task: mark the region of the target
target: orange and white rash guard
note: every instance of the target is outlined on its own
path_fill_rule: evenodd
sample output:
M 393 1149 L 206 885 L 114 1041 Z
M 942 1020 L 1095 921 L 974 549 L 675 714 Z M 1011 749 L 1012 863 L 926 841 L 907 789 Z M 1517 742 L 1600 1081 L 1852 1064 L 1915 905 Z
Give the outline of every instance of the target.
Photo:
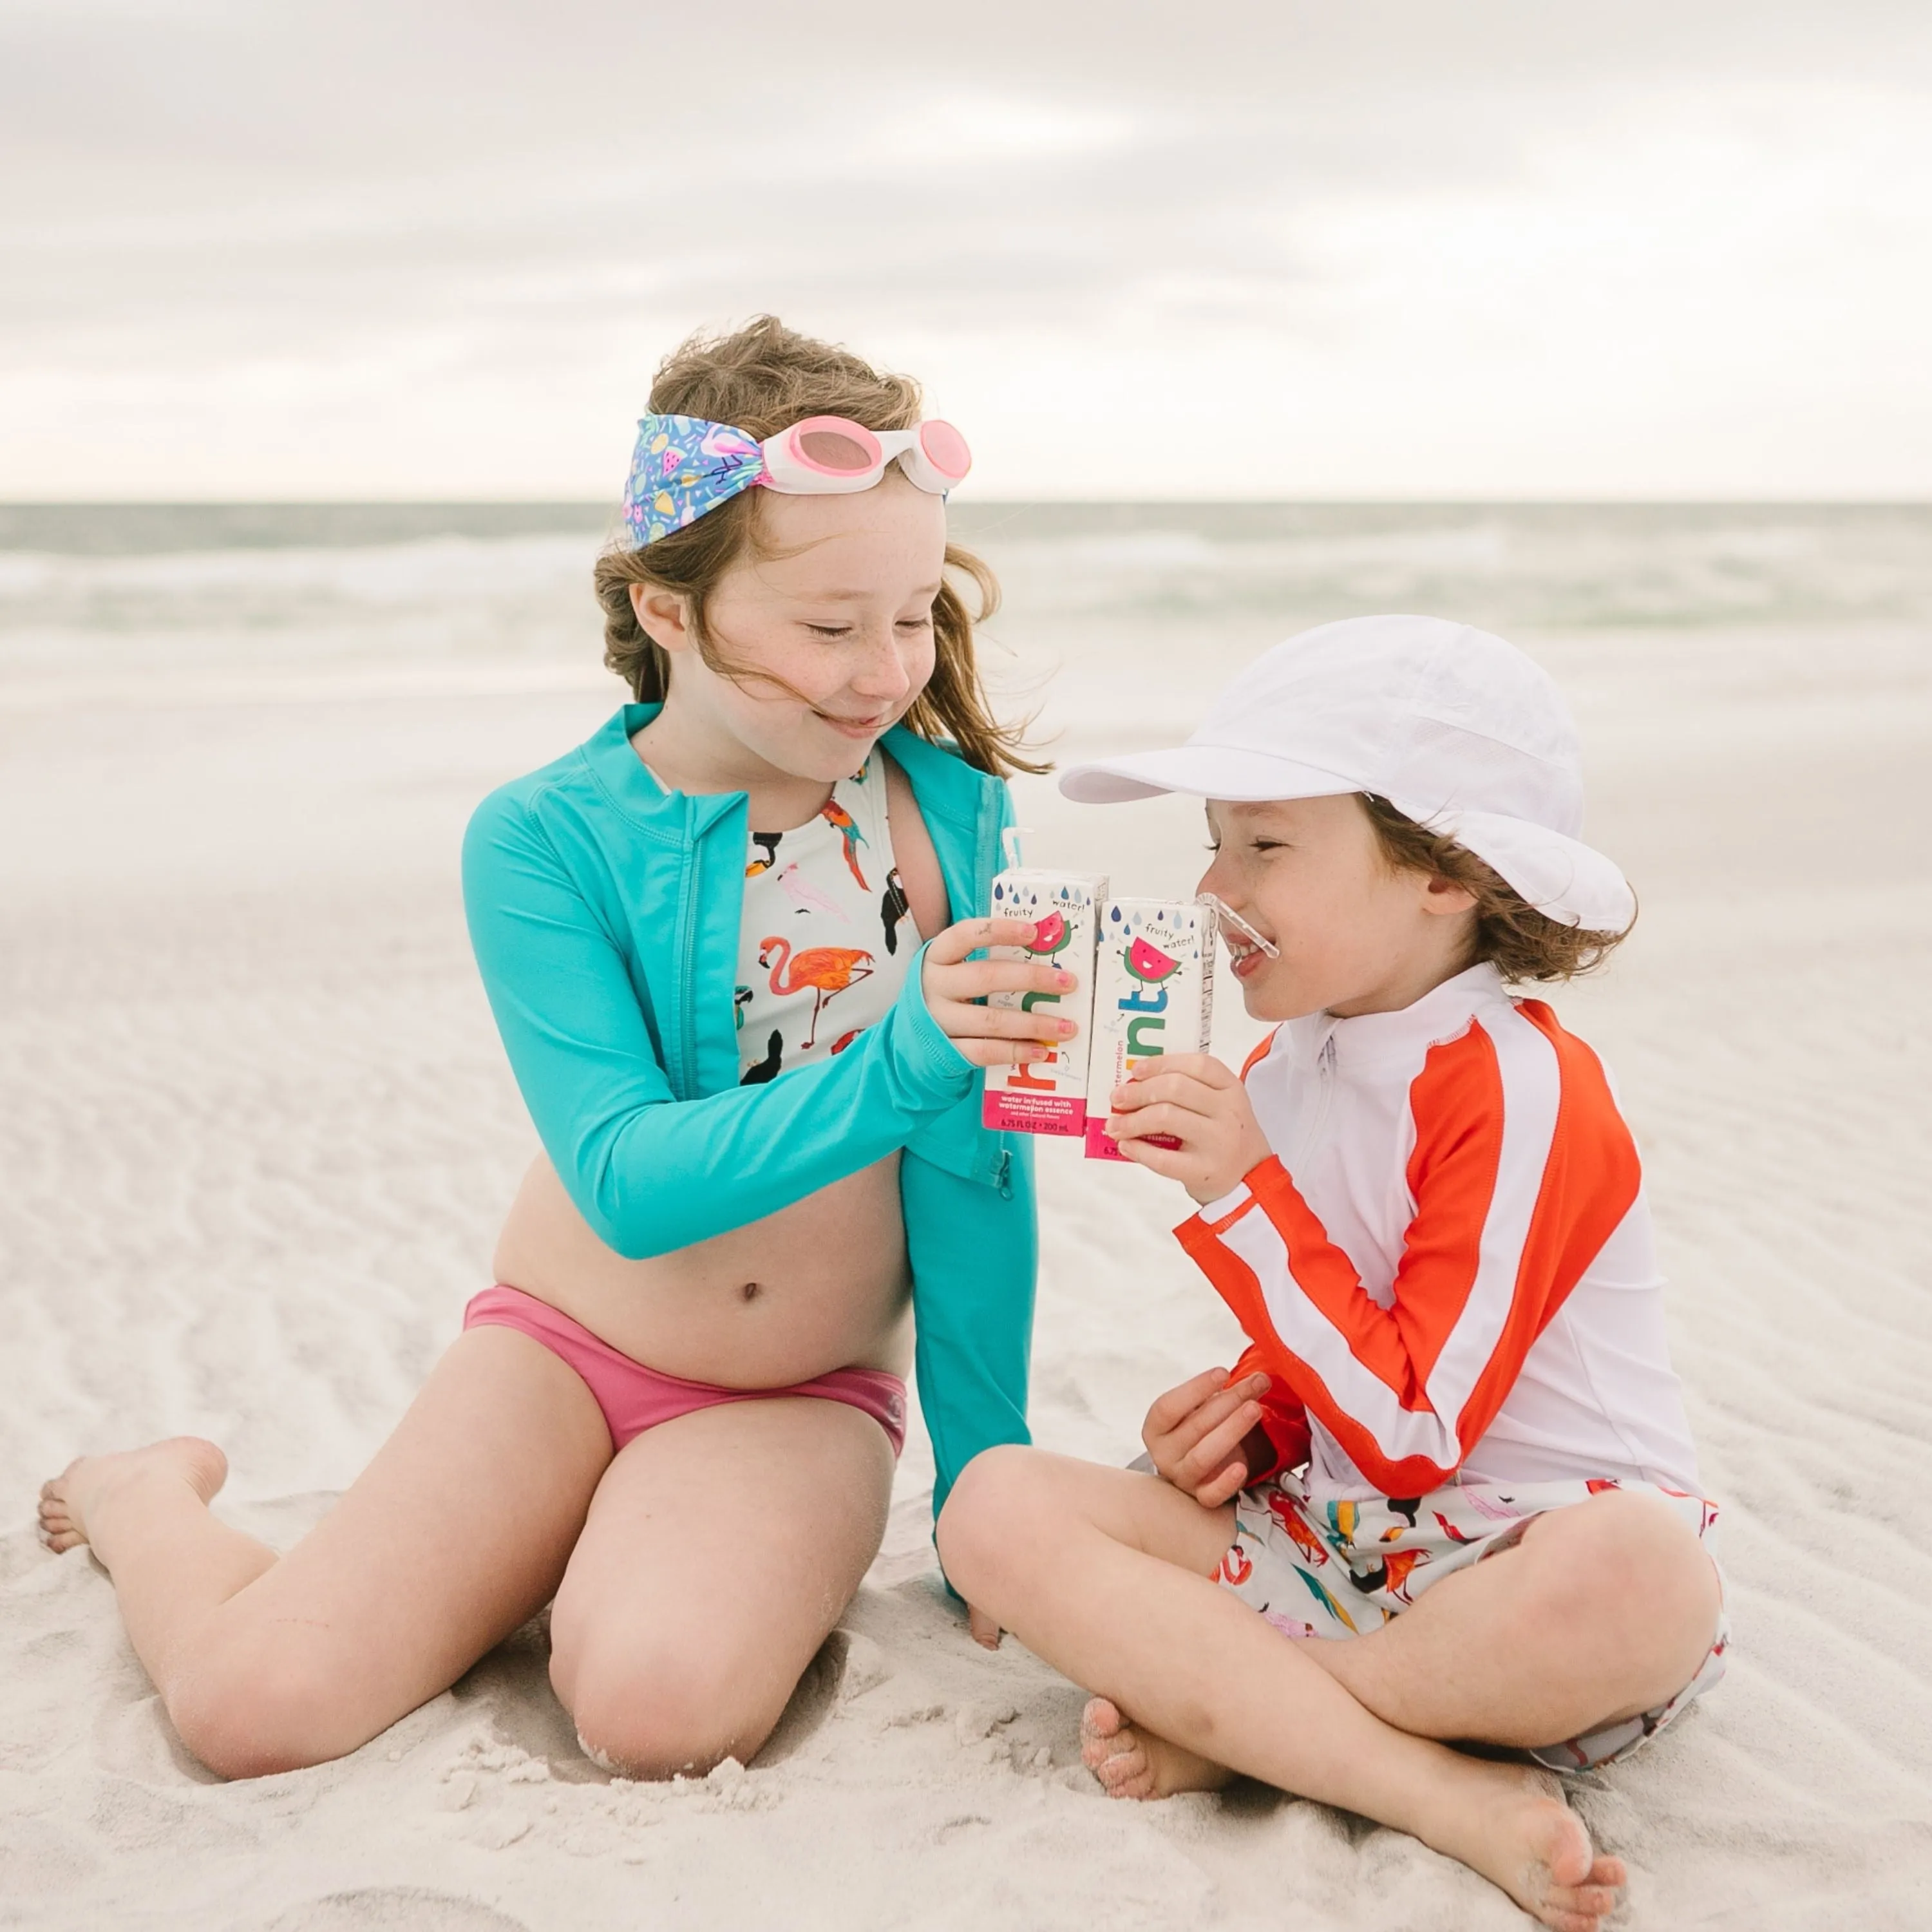
M 1264 1370 L 1273 1378 L 1264 1424 L 1282 1468 L 1308 1460 L 1310 1491 L 1318 1497 L 1421 1496 L 1456 1476 L 1506 1483 L 1604 1477 L 1697 1492 L 1695 1454 L 1666 1344 L 1660 1278 L 1635 1147 L 1598 1058 L 1539 1001 L 1512 1000 L 1492 966 L 1460 974 L 1404 1010 L 1339 1020 L 1324 1014 L 1288 1022 L 1249 1063 L 1245 1084 L 1274 1155 L 1176 1232 L 1251 1338 L 1237 1373 Z

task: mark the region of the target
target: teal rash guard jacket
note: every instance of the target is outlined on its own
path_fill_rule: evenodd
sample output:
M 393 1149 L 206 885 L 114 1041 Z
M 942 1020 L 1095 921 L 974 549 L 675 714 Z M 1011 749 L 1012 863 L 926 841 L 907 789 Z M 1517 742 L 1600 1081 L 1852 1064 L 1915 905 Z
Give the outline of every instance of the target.
M 889 1014 L 838 1055 L 741 1088 L 734 1005 L 748 818 L 746 794 L 665 794 L 645 770 L 628 740 L 657 707 L 627 704 L 589 740 L 547 766 L 494 791 L 473 814 L 464 844 L 463 888 L 474 952 L 509 1061 L 546 1153 L 580 1212 L 603 1242 L 631 1259 L 664 1255 L 771 1214 L 896 1150 L 913 1284 L 917 1389 L 936 1457 L 935 1516 L 964 1464 L 989 1445 L 1028 1442 L 1025 1407 L 1036 1250 L 1030 1148 L 980 1126 L 977 1072 L 941 1031 L 922 1000 L 920 950 Z M 1005 784 L 900 727 L 882 742 L 907 776 L 934 843 L 956 920 L 986 905 L 1011 808 Z

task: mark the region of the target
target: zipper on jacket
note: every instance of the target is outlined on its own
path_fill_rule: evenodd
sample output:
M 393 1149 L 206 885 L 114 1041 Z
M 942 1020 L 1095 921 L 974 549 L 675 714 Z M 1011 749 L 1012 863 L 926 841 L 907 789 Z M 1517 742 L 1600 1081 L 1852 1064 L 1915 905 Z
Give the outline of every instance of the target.
M 1336 1058 L 1334 1037 L 1332 1032 L 1325 1038 L 1316 1058 L 1315 1072 L 1316 1092 L 1313 1102 L 1296 1140 L 1294 1160 L 1287 1165 L 1291 1174 L 1305 1162 L 1318 1144 L 1328 1117 Z
M 995 795 L 982 790 L 976 812 L 974 866 L 968 882 L 970 903 L 964 909 L 956 904 L 952 908 L 954 921 L 977 916 L 981 892 L 990 892 L 991 879 L 998 868 L 999 812 Z M 994 1186 L 1004 1201 L 1013 1198 L 1011 1150 L 991 1136 L 981 1136 L 982 1151 L 974 1160 L 974 1180 Z M 988 1162 L 988 1141 L 998 1150 Z
M 686 850 L 688 856 L 685 873 L 684 904 L 681 908 L 678 982 L 680 1000 L 680 1040 L 682 1064 L 677 1089 L 680 1099 L 695 1098 L 696 1008 L 694 982 L 698 899 L 697 877 L 701 861 L 698 834 L 693 824 L 696 806 L 687 802 Z

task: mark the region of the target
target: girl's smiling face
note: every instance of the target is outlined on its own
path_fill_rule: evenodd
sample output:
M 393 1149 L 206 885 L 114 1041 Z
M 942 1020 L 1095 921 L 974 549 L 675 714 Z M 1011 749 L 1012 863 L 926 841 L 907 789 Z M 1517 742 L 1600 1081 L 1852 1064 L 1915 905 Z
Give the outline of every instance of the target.
M 1230 934 L 1228 946 L 1249 1014 L 1277 1022 L 1325 1010 L 1342 1016 L 1405 1007 L 1467 965 L 1473 936 L 1474 902 L 1464 890 L 1421 872 L 1393 869 L 1384 856 L 1372 824 L 1354 794 L 1258 803 L 1211 802 L 1206 806 L 1214 859 L 1198 890 L 1213 892 L 1280 949 L 1276 959 Z
M 706 601 L 706 626 L 717 670 L 696 650 L 687 599 L 644 584 L 632 586 L 632 602 L 641 627 L 672 656 L 670 703 L 681 736 L 702 742 L 712 759 L 748 784 L 774 777 L 831 782 L 857 770 L 878 739 L 910 707 L 931 678 L 935 661 L 932 608 L 940 587 L 946 532 L 943 500 L 910 485 L 894 470 L 874 488 L 845 496 L 794 496 L 760 492 L 757 547 L 732 566 Z

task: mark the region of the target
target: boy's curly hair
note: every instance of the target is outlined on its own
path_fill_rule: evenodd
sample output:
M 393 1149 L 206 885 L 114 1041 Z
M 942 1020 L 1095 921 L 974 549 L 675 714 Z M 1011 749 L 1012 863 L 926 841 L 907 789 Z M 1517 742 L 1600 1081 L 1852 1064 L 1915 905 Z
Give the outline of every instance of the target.
M 1469 965 L 1491 962 L 1508 982 L 1561 982 L 1591 972 L 1604 964 L 1632 928 L 1610 932 L 1567 926 L 1536 910 L 1484 861 L 1446 835 L 1431 832 L 1377 795 L 1360 794 L 1360 802 L 1377 837 L 1384 859 L 1393 869 L 1418 872 L 1448 880 L 1469 892 L 1475 902 L 1476 916 Z
M 694 334 L 668 356 L 658 370 L 649 397 L 651 412 L 688 415 L 730 424 L 761 440 L 810 416 L 842 415 L 877 431 L 910 428 L 920 419 L 921 391 L 912 378 L 878 371 L 850 351 L 796 332 L 766 314 L 723 336 Z M 689 598 L 695 641 L 707 665 L 730 675 L 704 624 L 706 599 L 728 570 L 746 553 L 758 554 L 760 490 L 749 490 L 646 548 L 609 548 L 596 564 L 594 585 L 605 622 L 605 664 L 627 682 L 639 702 L 662 702 L 669 689 L 669 658 L 638 626 L 629 595 L 633 584 L 646 584 Z M 1024 724 L 1005 725 L 994 718 L 974 657 L 974 626 L 993 614 L 1000 596 L 994 573 L 976 555 L 949 542 L 945 551 L 946 577 L 932 610 L 937 659 L 931 679 L 903 722 L 928 740 L 952 740 L 966 762 L 996 776 L 1048 770 L 1025 755 Z M 970 582 L 974 599 L 970 608 L 953 578 Z

